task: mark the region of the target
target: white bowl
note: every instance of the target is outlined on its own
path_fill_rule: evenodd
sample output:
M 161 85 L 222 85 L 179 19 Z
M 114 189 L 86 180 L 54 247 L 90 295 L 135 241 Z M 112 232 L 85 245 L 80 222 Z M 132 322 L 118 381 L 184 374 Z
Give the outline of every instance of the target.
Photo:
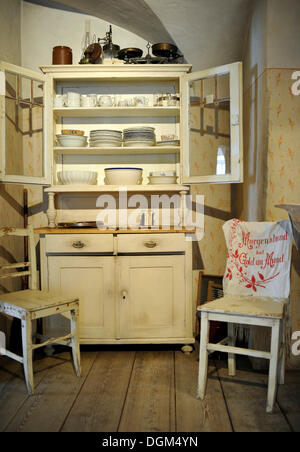
M 149 184 L 153 185 L 158 184 L 164 185 L 167 184 L 176 184 L 177 182 L 177 176 L 149 176 Z
M 104 183 L 107 185 L 140 185 L 142 182 L 142 174 L 143 170 L 139 168 L 107 168 L 103 171 L 105 171 L 105 176 Z
M 69 135 L 57 135 L 58 144 L 63 147 L 85 147 L 87 144 L 87 137 L 83 136 Z
M 60 184 L 65 185 L 97 185 L 97 180 L 98 174 L 97 172 L 87 171 L 61 171 L 57 173 L 57 177 Z

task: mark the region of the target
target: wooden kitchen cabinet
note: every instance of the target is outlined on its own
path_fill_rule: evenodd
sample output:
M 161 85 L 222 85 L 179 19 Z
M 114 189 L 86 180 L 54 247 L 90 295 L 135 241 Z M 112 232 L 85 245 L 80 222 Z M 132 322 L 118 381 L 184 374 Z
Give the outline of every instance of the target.
M 40 233 L 41 253 L 41 276 L 42 288 L 59 291 L 80 298 L 80 343 L 85 344 L 167 343 L 177 343 L 185 345 L 194 343 L 193 328 L 195 309 L 192 302 L 192 275 L 191 242 L 185 239 L 185 233 L 118 233 L 112 234 L 102 233 L 88 234 L 49 232 L 42 230 L 36 230 Z M 46 337 L 62 333 L 67 325 L 66 319 L 61 317 L 60 322 L 47 322 L 44 333 Z M 84 246 L 78 249 L 72 247 L 79 242 Z

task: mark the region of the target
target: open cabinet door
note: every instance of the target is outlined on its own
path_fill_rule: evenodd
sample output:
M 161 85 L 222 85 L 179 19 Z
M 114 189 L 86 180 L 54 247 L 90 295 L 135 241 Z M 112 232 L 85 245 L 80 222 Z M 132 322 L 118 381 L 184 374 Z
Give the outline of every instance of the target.
M 2 62 L 0 62 L 0 182 L 9 183 L 51 185 L 51 160 L 48 149 L 45 125 L 47 121 L 47 102 L 45 76 L 39 74 L 23 68 Z
M 243 181 L 243 167 L 242 102 L 242 64 L 240 62 L 188 74 L 182 77 L 182 153 L 181 157 L 182 167 L 182 183 L 189 184 L 214 183 L 237 183 Z

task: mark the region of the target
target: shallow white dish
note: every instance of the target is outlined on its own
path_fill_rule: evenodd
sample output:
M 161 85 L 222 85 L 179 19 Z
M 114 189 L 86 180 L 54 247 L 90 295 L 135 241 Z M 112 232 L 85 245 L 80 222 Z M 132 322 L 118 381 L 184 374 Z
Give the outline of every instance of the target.
M 180 140 L 167 140 L 163 141 L 159 141 L 157 142 L 157 146 L 180 146 Z
M 177 176 L 149 176 L 149 184 L 154 185 L 158 184 L 162 185 L 167 184 L 176 184 L 177 182 Z
M 97 185 L 97 180 L 98 174 L 97 172 L 87 171 L 61 171 L 57 173 L 57 177 L 60 184 L 65 185 Z
M 97 141 L 90 141 L 90 147 L 121 147 L 122 145 L 122 141 L 107 140 L 99 140 Z
M 140 185 L 142 182 L 142 174 L 143 170 L 140 168 L 133 168 L 125 167 L 123 168 L 107 168 L 103 171 L 105 171 L 105 176 L 104 183 L 107 185 Z
M 155 141 L 152 141 L 149 140 L 145 141 L 124 141 L 124 146 L 127 147 L 148 147 L 155 146 Z

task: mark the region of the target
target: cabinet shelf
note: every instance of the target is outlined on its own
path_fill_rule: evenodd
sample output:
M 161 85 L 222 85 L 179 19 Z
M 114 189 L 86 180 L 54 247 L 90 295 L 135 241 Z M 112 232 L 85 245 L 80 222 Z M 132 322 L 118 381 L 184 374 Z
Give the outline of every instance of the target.
M 155 155 L 170 154 L 180 154 L 180 146 L 173 147 L 161 146 L 152 146 L 150 147 L 136 147 L 138 148 L 130 147 L 84 147 L 86 148 L 80 147 L 69 148 L 65 147 L 55 147 L 54 152 L 58 155 L 136 155 L 151 154 Z
M 53 113 L 58 117 L 141 117 L 139 116 L 148 117 L 154 116 L 161 117 L 165 117 L 180 116 L 180 108 L 178 107 L 110 107 L 104 107 L 82 108 L 84 107 L 76 108 L 70 108 L 67 107 L 63 108 L 53 108 Z
M 188 192 L 190 187 L 178 184 L 153 185 L 147 184 L 149 185 L 129 185 L 125 186 L 113 185 L 54 185 L 45 189 L 45 192 L 59 193 L 90 192 L 119 192 L 127 190 L 129 192 L 179 192 L 183 191 Z

